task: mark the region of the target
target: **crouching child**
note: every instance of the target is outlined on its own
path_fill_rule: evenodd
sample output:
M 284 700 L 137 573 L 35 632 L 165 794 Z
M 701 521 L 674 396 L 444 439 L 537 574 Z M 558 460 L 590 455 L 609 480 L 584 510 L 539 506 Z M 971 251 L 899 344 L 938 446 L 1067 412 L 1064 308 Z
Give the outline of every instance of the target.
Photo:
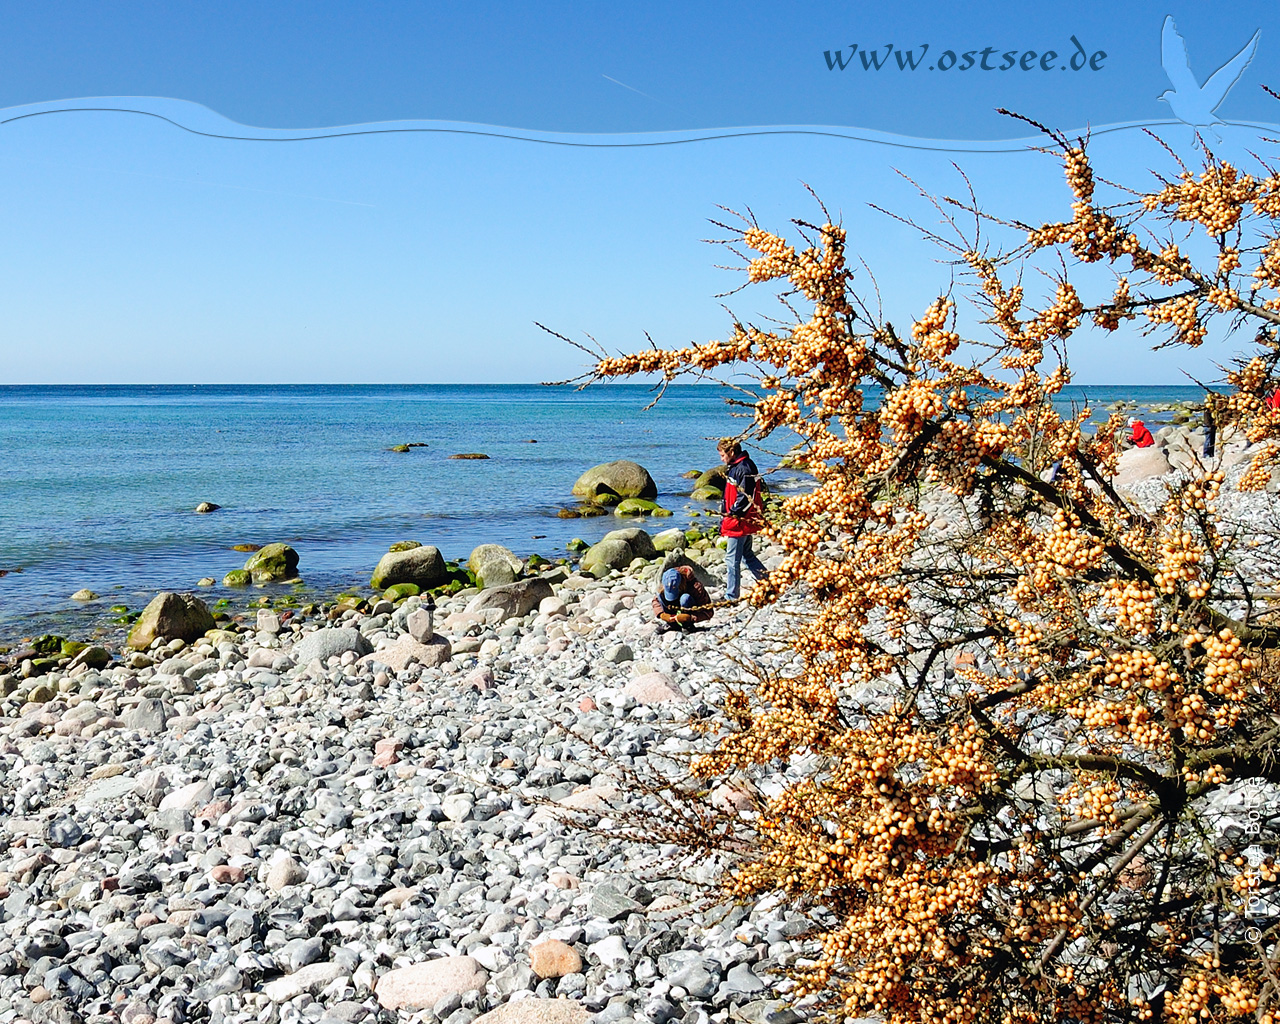
M 653 610 L 661 624 L 660 630 L 679 629 L 690 632 L 696 623 L 710 620 L 713 614 L 710 597 L 689 566 L 681 566 L 667 570 L 662 574 L 660 591 L 653 599 Z

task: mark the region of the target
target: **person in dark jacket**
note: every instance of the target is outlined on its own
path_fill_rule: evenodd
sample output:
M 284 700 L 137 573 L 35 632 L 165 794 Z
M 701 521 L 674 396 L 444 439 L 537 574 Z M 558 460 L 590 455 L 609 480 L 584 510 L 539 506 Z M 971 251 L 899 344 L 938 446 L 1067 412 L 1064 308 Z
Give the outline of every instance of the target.
M 690 566 L 680 566 L 666 570 L 662 575 L 660 591 L 653 599 L 654 613 L 666 629 L 681 628 L 687 631 L 692 630 L 695 623 L 709 620 L 713 614 L 710 597 Z
M 766 575 L 765 568 L 753 551 L 751 537 L 763 527 L 763 489 L 758 468 L 736 440 L 726 439 L 719 443 L 718 452 L 726 467 L 726 480 L 723 497 L 721 534 L 729 540 L 726 555 L 726 600 L 737 600 L 740 594 L 741 567 L 744 561 L 757 581 Z

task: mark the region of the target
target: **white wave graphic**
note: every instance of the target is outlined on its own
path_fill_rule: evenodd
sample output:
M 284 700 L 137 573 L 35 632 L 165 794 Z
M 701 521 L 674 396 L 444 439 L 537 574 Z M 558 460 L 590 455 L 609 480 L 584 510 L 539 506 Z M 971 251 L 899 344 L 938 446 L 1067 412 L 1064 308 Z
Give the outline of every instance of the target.
M 621 133 L 572 133 L 443 120 L 402 120 L 306 129 L 274 129 L 238 123 L 201 104 L 191 101 L 157 97 L 93 97 L 67 101 L 51 101 L 0 109 L 0 127 L 34 119 L 76 113 L 93 113 L 158 119 L 186 133 L 214 139 L 263 143 L 302 142 L 370 135 L 429 134 L 499 138 L 543 145 L 579 148 L 645 148 L 682 145 L 743 138 L 802 136 L 835 138 L 906 150 L 960 153 L 1018 153 L 1046 143 L 1044 134 L 1006 139 L 977 140 L 921 138 L 857 127 L 822 125 L 770 125 Z M 1095 125 L 1062 132 L 1068 138 L 1086 136 L 1093 138 L 1131 130 L 1168 128 L 1190 132 L 1185 121 L 1169 118 Z M 1280 125 L 1265 122 L 1227 121 L 1219 125 L 1254 132 L 1280 132 Z

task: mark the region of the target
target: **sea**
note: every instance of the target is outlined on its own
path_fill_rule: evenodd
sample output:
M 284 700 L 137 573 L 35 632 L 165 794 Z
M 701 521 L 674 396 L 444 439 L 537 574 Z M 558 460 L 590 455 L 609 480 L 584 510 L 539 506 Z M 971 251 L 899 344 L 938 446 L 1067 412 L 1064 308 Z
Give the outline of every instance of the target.
M 411 539 L 438 547 L 447 559 L 462 560 L 480 543 L 501 543 L 522 556 L 562 557 L 574 537 L 593 542 L 621 524 L 615 516 L 563 520 L 558 511 L 577 504 L 570 491 L 581 472 L 601 462 L 628 458 L 648 468 L 672 517 L 648 521 L 652 530 L 714 521 L 715 506 L 688 499 L 692 484 L 683 474 L 716 465 L 715 439 L 742 432 L 749 422 L 727 401 L 742 394 L 717 384 L 670 385 L 660 398 L 650 385 L 609 383 L 585 387 L 522 385 L 0 385 L 0 643 L 53 631 L 69 636 L 108 621 L 110 606 L 139 610 L 158 590 L 193 590 L 203 576 L 220 582 L 201 591 L 207 601 L 261 595 L 222 587 L 221 578 L 248 558 L 233 546 L 284 542 L 297 549 L 307 591 L 325 595 L 368 585 L 371 570 L 392 543 Z M 1102 414 L 1115 401 L 1157 410 L 1203 397 L 1196 387 L 1071 387 L 1062 404 L 1090 404 Z M 774 468 L 792 440 L 781 436 L 761 450 L 748 445 L 763 470 Z M 768 478 L 777 491 L 804 488 L 807 480 L 791 471 L 775 469 Z M 69 600 L 82 587 L 102 595 L 88 606 Z M 193 512 L 201 501 L 222 506 L 210 515 Z M 451 455 L 481 453 L 488 459 L 451 459 Z

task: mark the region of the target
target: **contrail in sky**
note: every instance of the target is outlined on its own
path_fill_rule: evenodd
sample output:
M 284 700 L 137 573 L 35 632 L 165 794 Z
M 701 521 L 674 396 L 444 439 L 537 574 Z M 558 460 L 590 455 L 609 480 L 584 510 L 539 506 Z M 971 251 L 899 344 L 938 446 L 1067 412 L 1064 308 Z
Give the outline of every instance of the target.
M 606 74 L 602 74 L 603 77 L 612 82 L 652 100 L 656 102 L 663 102 L 643 92 Z

